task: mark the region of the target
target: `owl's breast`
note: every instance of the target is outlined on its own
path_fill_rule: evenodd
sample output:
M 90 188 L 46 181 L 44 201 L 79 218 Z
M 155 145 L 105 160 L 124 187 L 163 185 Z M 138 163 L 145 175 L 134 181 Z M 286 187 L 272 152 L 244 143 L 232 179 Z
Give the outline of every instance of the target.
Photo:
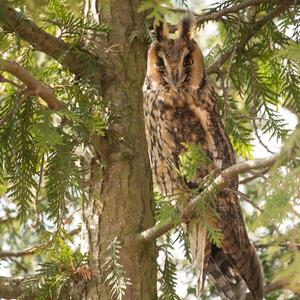
M 222 169 L 226 160 L 226 156 L 230 156 L 228 143 L 224 134 L 220 116 L 216 113 L 212 103 L 201 99 L 201 95 L 194 93 L 167 93 L 163 91 L 144 90 L 144 106 L 146 135 L 147 139 L 149 156 L 153 174 L 154 182 L 160 192 L 167 195 L 172 194 L 178 190 L 182 190 L 181 182 L 181 178 L 178 171 L 179 167 L 179 156 L 185 149 L 183 143 L 199 145 L 212 163 L 212 167 L 206 167 L 200 168 L 197 177 L 197 183 L 210 172 L 212 168 Z

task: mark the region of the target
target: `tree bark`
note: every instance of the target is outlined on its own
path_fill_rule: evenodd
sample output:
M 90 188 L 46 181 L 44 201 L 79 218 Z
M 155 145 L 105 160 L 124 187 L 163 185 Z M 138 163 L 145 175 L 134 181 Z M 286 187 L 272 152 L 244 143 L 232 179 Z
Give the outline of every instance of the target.
M 125 276 L 130 278 L 131 283 L 126 290 L 124 300 L 156 299 L 156 250 L 154 240 L 143 245 L 136 242 L 135 236 L 139 232 L 154 225 L 154 208 L 152 198 L 151 174 L 148 159 L 144 131 L 142 96 L 141 89 L 145 74 L 147 45 L 136 39 L 129 44 L 129 37 L 134 32 L 139 32 L 142 37 L 145 17 L 136 13 L 140 1 L 134 0 L 126 0 L 122 1 L 112 0 L 100 1 L 86 0 L 85 7 L 86 17 L 108 25 L 113 29 L 105 40 L 88 41 L 88 45 L 99 45 L 102 49 L 98 52 L 106 53 L 106 57 L 102 57 L 110 67 L 108 73 L 112 80 L 102 86 L 104 100 L 110 103 L 111 110 L 115 117 L 109 129 L 109 136 L 110 140 L 102 150 L 91 158 L 91 197 L 84 205 L 84 235 L 87 240 L 88 250 L 92 258 L 92 265 L 93 279 L 89 285 L 84 299 L 109 299 L 110 288 L 104 281 L 107 275 L 103 267 L 104 261 L 108 254 L 106 249 L 116 236 L 121 242 L 121 262 L 126 272 Z M 98 144 L 94 140 L 93 145 Z

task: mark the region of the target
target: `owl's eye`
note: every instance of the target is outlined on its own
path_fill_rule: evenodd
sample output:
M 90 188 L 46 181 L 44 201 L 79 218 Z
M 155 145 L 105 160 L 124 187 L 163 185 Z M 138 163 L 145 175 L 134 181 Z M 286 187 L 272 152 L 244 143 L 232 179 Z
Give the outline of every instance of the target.
M 164 65 L 164 62 L 162 58 L 158 58 L 158 61 L 156 62 L 156 66 L 161 67 L 165 66 Z
M 190 66 L 190 65 L 194 64 L 194 60 L 187 57 L 187 58 L 184 59 L 183 66 Z

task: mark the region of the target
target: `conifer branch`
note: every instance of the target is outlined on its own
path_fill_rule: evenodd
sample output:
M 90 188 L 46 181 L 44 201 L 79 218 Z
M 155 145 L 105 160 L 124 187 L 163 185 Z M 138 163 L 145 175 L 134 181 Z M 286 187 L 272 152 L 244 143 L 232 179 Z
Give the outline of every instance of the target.
M 65 105 L 60 101 L 57 98 L 51 87 L 50 87 L 30 74 L 29 72 L 16 62 L 0 59 L 0 70 L 5 71 L 16 77 L 26 85 L 29 91 L 32 91 L 34 95 L 41 97 L 48 105 L 52 109 L 56 111 L 63 109 Z
M 1 126 L 7 122 L 13 114 L 14 116 L 15 112 L 17 112 L 20 107 L 27 99 L 28 98 L 35 95 L 35 91 L 34 93 L 33 91 L 28 89 L 21 93 L 20 92 L 20 97 L 18 101 L 16 101 L 12 109 L 5 114 L 0 120 L 0 126 Z M 0 65 L 0 69 L 1 71 L 1 67 Z
M 201 13 L 201 14 L 193 12 L 192 13 L 195 17 L 195 21 L 198 26 L 205 22 L 210 21 L 216 21 L 220 19 L 224 16 L 235 13 L 237 13 L 242 10 L 248 7 L 253 7 L 257 6 L 261 4 L 266 4 L 270 2 L 269 0 L 248 0 L 233 6 L 227 7 L 216 12 L 214 8 L 205 13 Z M 276 0 L 278 1 L 274 1 L 274 3 L 284 5 L 294 5 L 294 1 L 292 0 Z M 189 12 L 186 9 L 182 8 L 178 8 L 168 7 L 168 10 L 177 13 L 185 13 Z
M 287 10 L 289 6 L 282 5 L 278 5 L 276 8 L 264 17 L 258 21 L 251 27 L 251 31 L 247 34 L 244 36 L 242 36 L 239 44 L 236 50 L 242 49 L 259 30 L 269 22 Z M 227 62 L 231 57 L 233 52 L 234 52 L 235 47 L 233 45 L 233 47 L 224 53 L 220 55 L 220 57 L 212 64 L 206 69 L 207 74 L 209 75 L 214 73 L 218 73 L 221 66 Z
M 0 259 L 10 258 L 15 257 L 21 257 L 34 255 L 39 251 L 45 250 L 48 247 L 52 240 L 50 240 L 50 241 L 36 245 L 30 247 L 22 250 L 14 251 L 0 251 Z M 69 237 L 70 236 L 73 236 L 81 232 L 81 227 L 78 227 L 68 232 Z
M 23 287 L 23 283 L 29 278 L 23 277 L 8 277 L 0 276 L 0 298 L 9 299 L 14 299 L 24 294 L 25 290 Z M 279 280 L 272 283 L 267 284 L 264 289 L 265 290 L 265 294 L 281 289 L 286 289 L 290 290 L 289 284 L 289 280 L 283 279 L 285 280 Z M 28 295 L 21 299 L 27 300 L 29 300 L 33 299 L 34 295 Z M 253 300 L 252 296 L 249 294 L 247 294 L 246 300 Z
M 247 172 L 251 170 L 260 169 L 264 168 L 269 167 L 275 163 L 277 159 L 286 154 L 282 152 L 282 153 L 273 155 L 269 157 L 265 158 L 246 161 L 241 162 L 231 166 L 228 168 L 222 171 L 220 175 L 216 177 L 214 181 L 205 189 L 198 195 L 191 200 L 181 212 L 182 220 L 186 220 L 190 219 L 193 215 L 195 211 L 196 205 L 208 196 L 214 190 L 218 192 L 222 190 L 235 178 L 240 174 Z M 148 242 L 152 240 L 156 239 L 178 225 L 170 220 L 170 221 L 162 224 L 158 224 L 152 227 L 145 230 L 137 235 L 136 238 L 138 242 Z
M 0 0 L 1 13 L 0 14 L 0 26 L 6 31 L 15 33 L 34 47 L 34 49 L 42 52 L 50 56 L 59 62 L 71 72 L 81 78 L 88 78 L 98 89 L 102 80 L 101 72 L 102 66 L 97 58 L 85 50 L 71 45 L 61 39 L 54 36 L 46 32 L 25 16 L 11 7 L 8 6 L 6 0 Z M 91 74 L 87 74 L 86 62 L 89 60 L 96 67 L 98 71 Z

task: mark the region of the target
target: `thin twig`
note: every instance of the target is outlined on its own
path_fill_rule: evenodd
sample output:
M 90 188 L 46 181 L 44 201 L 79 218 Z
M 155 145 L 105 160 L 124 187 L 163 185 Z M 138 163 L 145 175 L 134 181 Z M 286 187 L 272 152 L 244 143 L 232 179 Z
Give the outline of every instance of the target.
M 4 115 L 0 120 L 0 126 L 4 125 L 10 118 L 11 116 L 15 115 L 15 114 L 24 102 L 30 97 L 35 95 L 36 94 L 34 91 L 30 90 L 25 90 L 24 92 L 23 90 L 20 100 L 15 102 L 11 110 Z
M 249 41 L 259 30 L 261 28 L 267 24 L 269 22 L 287 10 L 288 7 L 287 7 L 283 5 L 279 5 L 272 11 L 267 15 L 255 23 L 252 27 L 250 32 L 242 38 L 237 50 L 238 50 L 244 47 Z M 207 74 L 209 75 L 215 73 L 219 73 L 219 70 L 222 65 L 231 57 L 233 50 L 234 52 L 234 47 L 221 55 L 220 56 L 217 60 L 206 69 Z
M 40 162 L 39 178 L 38 185 L 36 191 L 36 193 L 33 204 L 34 208 L 35 216 L 35 223 L 33 227 L 37 226 L 38 225 L 40 220 L 39 219 L 39 211 L 38 206 L 39 196 L 43 179 L 44 168 L 44 164 L 45 160 L 44 154 L 42 154 L 41 163 Z
M 228 67 L 224 75 L 220 72 L 221 84 L 223 92 L 224 104 L 224 118 L 227 123 L 227 117 L 230 110 L 228 94 L 230 75 L 235 57 L 235 56 L 240 39 L 241 36 L 240 31 L 241 19 L 239 15 L 238 20 L 239 18 L 238 26 L 236 34 L 236 37 L 233 50 L 231 55 L 230 56 L 229 60 Z
M 20 251 L 1 251 L 0 254 L 0 258 L 13 257 L 21 257 L 35 254 L 37 252 L 40 250 L 44 249 L 46 243 L 41 244 L 35 245 L 33 246 Z
M 264 291 L 265 294 L 267 294 L 273 291 L 281 289 L 289 289 L 290 291 L 289 285 L 289 281 L 286 279 L 282 280 L 279 280 L 269 284 L 265 286 Z M 245 300 L 254 300 L 253 296 L 249 293 L 246 296 Z
M 251 176 L 245 178 L 239 181 L 239 184 L 245 184 L 259 177 L 261 177 L 265 179 L 266 179 L 263 175 L 267 173 L 269 170 L 269 168 L 266 168 L 266 169 L 260 172 L 258 172 Z
M 287 241 L 288 242 L 282 242 L 278 245 L 282 247 L 286 247 L 292 250 L 298 250 L 296 251 L 300 250 L 300 244 L 298 243 L 291 242 Z
M 252 106 L 252 118 L 253 116 L 252 122 L 254 130 L 254 132 L 259 142 L 269 153 L 274 154 L 274 152 L 270 150 L 266 144 L 262 141 L 261 137 L 258 132 L 258 126 L 257 128 L 256 118 L 255 118 L 258 112 L 257 109 L 257 73 L 256 68 L 253 63 L 251 66 L 251 73 L 253 90 L 252 92 L 253 98 L 252 96 L 253 101 Z
M 239 196 L 240 196 L 248 203 L 256 209 L 261 213 L 264 211 L 255 203 L 245 194 L 244 193 L 237 190 L 234 190 L 230 188 L 226 188 L 223 190 L 226 190 L 230 192 L 234 193 Z

